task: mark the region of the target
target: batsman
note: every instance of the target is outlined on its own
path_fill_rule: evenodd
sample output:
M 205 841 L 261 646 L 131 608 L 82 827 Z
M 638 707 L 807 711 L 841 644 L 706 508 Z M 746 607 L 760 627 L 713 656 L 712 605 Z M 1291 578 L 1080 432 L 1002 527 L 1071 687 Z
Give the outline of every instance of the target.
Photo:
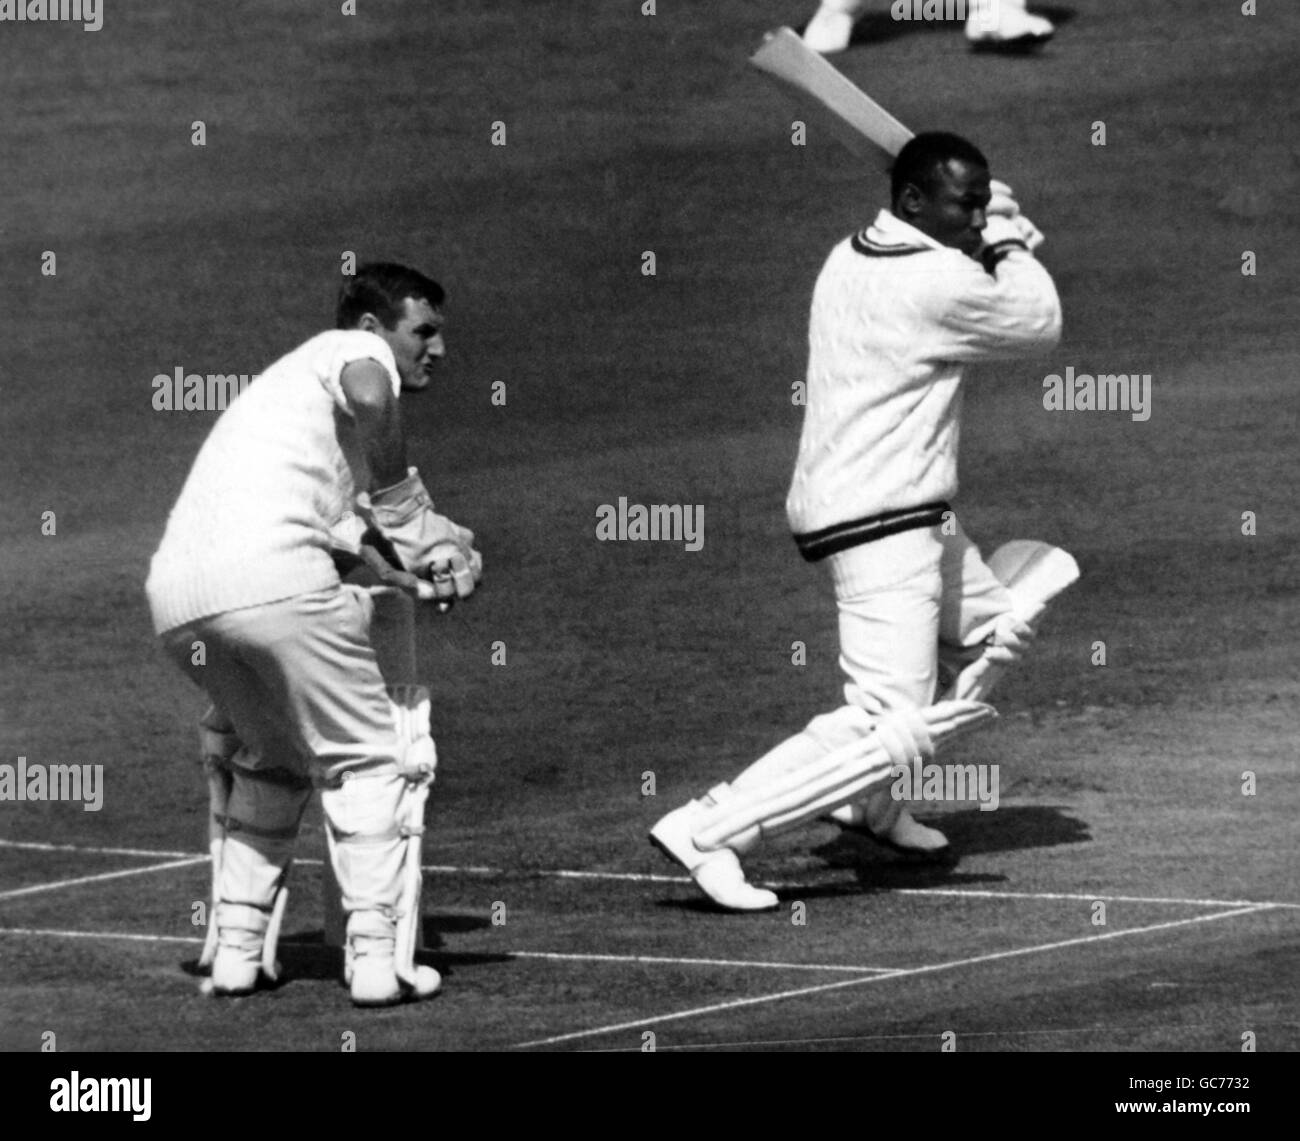
M 943 834 L 918 822 L 891 792 L 896 766 L 929 761 L 961 735 L 989 722 L 996 714 L 983 700 L 999 673 L 1025 653 L 1047 602 L 1078 576 L 1073 558 L 1041 542 L 1010 542 L 985 562 L 954 513 L 963 375 L 967 364 L 1032 356 L 1055 348 L 1061 332 L 1061 309 L 1053 280 L 1033 254 L 1043 235 L 1024 217 L 1009 187 L 990 180 L 989 163 L 971 142 L 950 133 L 917 134 L 900 149 L 891 170 L 890 207 L 832 250 L 815 285 L 811 306 L 806 414 L 786 512 L 803 558 L 827 566 L 837 601 L 844 702 L 765 754 L 735 778 L 663 817 L 651 830 L 651 841 L 688 870 L 702 891 L 724 909 L 759 910 L 777 906 L 776 894 L 747 883 L 739 859 L 764 837 L 827 815 L 902 852 L 933 858 L 949 846 Z
M 414 269 L 391 263 L 370 263 L 346 279 L 337 302 L 336 329 L 318 334 L 270 366 L 222 415 L 199 451 L 152 561 L 146 589 L 156 631 L 168 656 L 204 691 L 212 704 L 200 723 L 201 752 L 209 777 L 214 901 L 201 962 L 212 970 L 205 989 L 216 996 L 244 995 L 277 976 L 276 946 L 299 823 L 315 788 L 320 790 L 332 866 L 346 917 L 345 981 L 357 1006 L 376 1006 L 429 997 L 441 987 L 437 971 L 414 962 L 420 918 L 420 852 L 425 801 L 436 767 L 427 690 L 412 678 L 409 600 L 387 585 L 374 589 L 341 580 L 339 563 L 444 607 L 473 593 L 483 568 L 473 533 L 437 513 L 416 468 L 408 468 L 399 394 L 427 388 L 444 355 L 442 287 Z

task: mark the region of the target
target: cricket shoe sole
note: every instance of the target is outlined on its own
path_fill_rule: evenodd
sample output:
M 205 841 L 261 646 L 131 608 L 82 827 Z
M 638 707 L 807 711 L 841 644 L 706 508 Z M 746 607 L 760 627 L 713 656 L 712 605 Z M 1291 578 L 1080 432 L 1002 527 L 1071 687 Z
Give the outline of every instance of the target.
M 737 854 L 728 847 L 706 853 L 697 847 L 692 838 L 692 823 L 704 809 L 697 801 L 691 801 L 685 806 L 666 815 L 649 831 L 650 842 L 671 860 L 686 869 L 702 892 L 720 907 L 731 911 L 758 911 L 775 909 L 779 904 L 779 898 L 771 891 L 755 887 L 747 882 Z
M 349 984 L 352 1003 L 362 1008 L 391 1006 L 428 999 L 438 994 L 441 989 L 441 975 L 431 967 L 415 966 L 415 982 L 407 982 L 396 975 L 391 959 L 386 962 L 369 955 L 354 963 Z

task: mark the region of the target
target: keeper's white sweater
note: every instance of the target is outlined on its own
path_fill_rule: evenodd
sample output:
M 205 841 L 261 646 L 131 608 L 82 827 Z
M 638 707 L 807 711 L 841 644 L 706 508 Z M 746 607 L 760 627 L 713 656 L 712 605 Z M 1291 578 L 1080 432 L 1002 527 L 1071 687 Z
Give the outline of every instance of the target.
M 168 520 L 162 543 L 153 558 L 146 588 L 156 632 L 160 633 L 199 618 L 324 589 L 339 581 L 329 554 L 329 526 L 352 508 L 357 491 L 367 489 L 370 472 L 356 440 L 355 422 L 340 384 L 340 373 L 349 362 L 369 358 L 386 367 L 396 394 L 401 386 L 391 350 L 379 336 L 362 330 L 334 330 L 317 335 L 270 366 L 221 415 L 199 453 Z
M 797 462 L 787 501 L 788 518 L 806 558 L 814 559 L 879 535 L 879 517 L 925 524 L 916 510 L 941 503 L 956 493 L 962 373 L 966 362 L 1015 358 L 1048 352 L 1060 340 L 1061 314 L 1056 288 L 1046 271 L 1028 251 L 1013 248 L 989 274 L 979 262 L 928 237 L 883 209 L 871 226 L 835 246 L 815 284 L 810 320 L 807 404 Z

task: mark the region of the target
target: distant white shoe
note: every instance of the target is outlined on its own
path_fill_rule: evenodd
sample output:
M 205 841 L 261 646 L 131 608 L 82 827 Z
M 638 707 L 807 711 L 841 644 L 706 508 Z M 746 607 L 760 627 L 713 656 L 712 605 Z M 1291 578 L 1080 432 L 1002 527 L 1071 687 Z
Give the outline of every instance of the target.
M 743 911 L 769 910 L 778 906 L 779 900 L 773 892 L 750 885 L 746 880 L 736 853 L 729 847 L 707 852 L 697 848 L 692 838 L 695 823 L 706 809 L 700 802 L 693 800 L 662 818 L 650 831 L 650 841 L 671 859 L 686 869 L 699 887 L 715 904 L 728 910 Z
M 975 50 L 1004 50 L 1009 51 L 1030 49 L 1046 42 L 1054 36 L 1055 26 L 1045 18 L 1027 12 L 1022 6 L 1003 0 L 1003 2 L 989 4 L 984 10 L 977 6 L 975 12 L 968 17 L 965 27 L 965 36 Z
M 807 26 L 803 34 L 803 41 L 810 48 L 822 54 L 831 54 L 844 51 L 849 47 L 855 17 L 846 13 L 821 7 Z

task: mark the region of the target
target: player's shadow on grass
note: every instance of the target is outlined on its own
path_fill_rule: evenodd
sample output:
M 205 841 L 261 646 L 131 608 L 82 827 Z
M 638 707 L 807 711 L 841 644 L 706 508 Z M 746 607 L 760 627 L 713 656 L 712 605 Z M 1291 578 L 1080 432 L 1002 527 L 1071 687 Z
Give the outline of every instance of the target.
M 962 33 L 964 25 L 960 20 L 896 20 L 891 17 L 891 4 L 884 4 L 884 0 L 876 0 L 884 6 L 864 14 L 855 22 L 850 41 L 850 48 L 885 42 L 913 34 Z M 1074 9 L 1063 6 L 1030 4 L 1027 9 L 1030 13 L 1046 17 L 1058 31 L 1078 15 Z M 1040 49 L 1009 46 L 1002 50 L 1002 54 L 1031 54 Z M 802 35 L 804 30 L 802 26 L 796 30 Z M 831 62 L 836 62 L 836 56 L 830 56 Z
M 1073 810 L 1057 806 L 1007 806 L 992 812 L 982 812 L 974 808 L 927 819 L 920 813 L 919 818 L 944 832 L 950 843 L 949 866 L 955 866 L 963 857 L 1090 842 L 1089 825 L 1067 814 Z M 896 854 L 867 838 L 841 830 L 838 835 L 812 851 L 834 867 L 856 867 L 868 865 L 878 868 L 888 867 L 906 871 L 935 866 Z

